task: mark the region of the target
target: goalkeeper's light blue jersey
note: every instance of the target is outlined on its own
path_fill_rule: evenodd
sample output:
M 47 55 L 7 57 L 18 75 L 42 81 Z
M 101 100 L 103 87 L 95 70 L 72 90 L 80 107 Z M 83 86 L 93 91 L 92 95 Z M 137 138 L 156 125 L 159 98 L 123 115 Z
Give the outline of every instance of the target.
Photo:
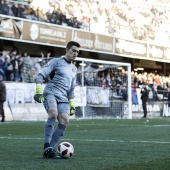
M 57 102 L 68 102 L 68 97 L 74 97 L 74 90 L 76 83 L 76 75 L 77 69 L 75 65 L 68 61 L 63 57 L 59 57 L 61 58 L 55 58 L 49 61 L 42 69 L 38 75 L 36 79 L 36 82 L 45 82 L 46 78 L 48 80 L 47 84 L 43 92 L 44 96 L 46 96 L 46 94 L 51 94 L 55 95 Z M 52 75 L 53 73 L 53 77 Z

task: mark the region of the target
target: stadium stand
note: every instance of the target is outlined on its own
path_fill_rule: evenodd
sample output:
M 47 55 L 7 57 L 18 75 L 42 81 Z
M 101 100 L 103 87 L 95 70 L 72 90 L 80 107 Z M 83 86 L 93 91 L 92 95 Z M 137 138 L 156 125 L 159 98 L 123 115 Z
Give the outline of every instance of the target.
M 39 0 L 25 1 L 5 1 L 1 0 L 1 6 L 0 13 L 2 14 L 14 16 L 28 19 L 62 25 L 87 30 L 94 32 L 103 33 L 113 35 L 119 37 L 125 37 L 130 39 L 134 39 L 148 41 L 156 43 L 162 43 L 166 45 L 169 44 L 169 37 L 170 17 L 169 19 L 170 8 L 169 1 L 162 1 L 156 0 L 152 1 L 146 0 L 122 0 L 114 1 L 108 0 L 103 1 L 97 0 L 86 1 L 74 0 L 76 1 L 68 0 L 60 1 L 52 0 L 44 1 L 44 3 L 39 3 Z M 96 30 L 96 26 L 101 28 Z

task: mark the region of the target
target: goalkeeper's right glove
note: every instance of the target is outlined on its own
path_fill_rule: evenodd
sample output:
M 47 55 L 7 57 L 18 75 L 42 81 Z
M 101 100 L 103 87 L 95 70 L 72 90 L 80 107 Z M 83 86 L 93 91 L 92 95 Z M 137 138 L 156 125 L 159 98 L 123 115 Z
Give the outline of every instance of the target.
M 34 96 L 34 100 L 39 103 L 42 103 L 44 100 L 42 89 L 42 88 L 41 84 L 37 84 L 36 89 L 36 94 Z
M 70 110 L 70 116 L 74 115 L 76 111 L 75 104 L 73 99 L 71 99 L 69 100 Z

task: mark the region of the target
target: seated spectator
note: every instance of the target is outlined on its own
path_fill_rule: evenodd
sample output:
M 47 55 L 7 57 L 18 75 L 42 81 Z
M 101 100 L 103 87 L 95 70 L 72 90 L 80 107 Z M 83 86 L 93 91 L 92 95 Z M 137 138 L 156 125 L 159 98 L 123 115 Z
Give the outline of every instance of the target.
M 2 0 L 0 2 L 0 14 L 3 14 L 3 7 L 4 1 Z
M 60 9 L 56 8 L 55 9 L 52 14 L 53 14 L 54 22 L 56 24 L 61 25 L 62 23 L 61 17 L 61 13 Z
M 26 18 L 26 14 L 27 15 L 25 10 L 25 6 L 23 4 L 19 4 L 18 9 L 18 17 L 22 18 Z
M 2 14 L 6 15 L 10 15 L 13 16 L 13 14 L 9 6 L 9 2 L 7 1 L 2 1 L 4 0 L 1 1 L 2 9 Z
M 50 23 L 54 23 L 55 25 L 56 21 L 56 17 L 54 13 L 52 13 L 51 9 L 49 9 L 46 14 L 47 18 Z
M 12 7 L 11 8 L 12 11 L 14 16 L 17 17 L 18 17 L 18 3 L 14 2 Z
M 25 6 L 26 15 L 25 16 L 26 19 L 38 21 L 38 18 L 36 16 L 35 11 L 28 6 Z

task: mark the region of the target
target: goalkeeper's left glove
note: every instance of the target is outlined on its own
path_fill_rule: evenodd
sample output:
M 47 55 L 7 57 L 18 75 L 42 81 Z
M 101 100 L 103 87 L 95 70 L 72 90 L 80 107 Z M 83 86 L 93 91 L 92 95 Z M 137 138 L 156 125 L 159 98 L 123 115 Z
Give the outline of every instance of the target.
M 42 103 L 44 100 L 42 89 L 42 88 L 41 84 L 37 84 L 36 87 L 36 94 L 34 96 L 34 100 L 39 103 Z
M 74 115 L 76 111 L 75 104 L 73 99 L 71 99 L 69 100 L 70 110 L 70 116 Z

